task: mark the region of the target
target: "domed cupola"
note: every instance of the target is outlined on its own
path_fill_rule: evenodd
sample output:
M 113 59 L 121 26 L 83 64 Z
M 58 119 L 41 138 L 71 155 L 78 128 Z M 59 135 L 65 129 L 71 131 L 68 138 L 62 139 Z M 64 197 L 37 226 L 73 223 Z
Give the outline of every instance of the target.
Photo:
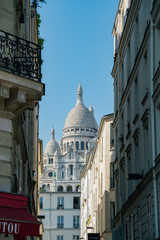
M 77 102 L 75 106 L 69 113 L 66 119 L 64 129 L 78 127 L 87 128 L 91 128 L 97 130 L 98 128 L 97 122 L 96 121 L 94 117 L 93 111 L 93 107 L 91 111 L 90 111 L 84 106 L 83 101 L 83 90 L 81 84 L 79 84 L 77 91 Z
M 51 138 L 47 145 L 46 146 L 45 151 L 45 155 L 47 154 L 52 155 L 57 154 L 55 155 L 60 155 L 60 149 L 58 144 L 55 140 L 55 132 L 53 127 L 51 130 Z

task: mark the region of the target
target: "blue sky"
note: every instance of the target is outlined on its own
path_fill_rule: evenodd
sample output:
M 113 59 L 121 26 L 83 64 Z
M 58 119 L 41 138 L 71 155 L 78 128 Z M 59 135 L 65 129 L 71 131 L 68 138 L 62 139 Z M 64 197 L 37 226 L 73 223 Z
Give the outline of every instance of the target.
M 119 0 L 47 0 L 47 4 L 42 4 L 42 7 L 38 9 L 42 21 L 40 31 L 41 37 L 45 39 L 44 46 L 42 53 L 42 57 L 44 61 L 42 68 L 43 82 L 46 86 L 46 92 L 40 103 L 40 137 L 43 141 L 44 149 L 50 138 L 50 132 L 53 125 L 55 129 L 55 137 L 58 144 L 61 137 L 66 118 L 70 110 L 75 106 L 77 97 L 77 88 L 80 82 L 83 88 L 83 98 L 85 106 L 88 107 L 92 104 L 97 122 L 99 126 L 102 116 L 113 112 L 113 80 L 111 76 L 111 72 L 113 64 L 113 45 L 112 30 Z

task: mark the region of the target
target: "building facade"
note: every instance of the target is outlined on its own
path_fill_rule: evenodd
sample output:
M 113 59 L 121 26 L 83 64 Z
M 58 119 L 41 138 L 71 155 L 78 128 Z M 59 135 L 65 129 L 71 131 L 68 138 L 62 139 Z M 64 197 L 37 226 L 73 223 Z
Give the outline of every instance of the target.
M 129 239 L 133 240 L 144 239 L 160 239 L 160 206 L 159 201 L 160 177 L 160 133 L 159 129 L 160 115 L 160 68 L 159 64 L 160 58 L 160 0 L 151 1 L 147 0 L 138 1 L 134 0 L 120 0 L 113 28 L 114 46 L 114 63 L 112 71 L 112 75 L 114 79 L 114 96 L 115 100 L 114 109 L 115 147 L 115 167 L 116 189 L 116 211 L 115 224 L 116 228 L 113 232 L 113 239 Z
M 114 226 L 113 221 L 115 214 L 115 203 L 114 166 L 113 162 L 114 158 L 114 140 L 112 124 L 113 120 L 113 114 L 111 114 L 103 117 L 100 124 L 97 137 L 95 140 L 95 145 L 90 153 L 88 157 L 85 165 L 81 172 L 81 238 L 88 240 L 88 233 L 96 233 L 100 234 L 100 239 L 111 240 L 112 238 L 112 230 Z
M 0 239 L 4 239 L 5 236 L 9 239 L 27 239 L 32 239 L 39 236 L 39 223 L 36 218 L 37 217 L 38 195 L 38 165 L 41 159 L 38 153 L 38 147 L 39 143 L 38 134 L 38 119 L 39 115 L 38 111 L 39 103 L 44 93 L 44 86 L 41 82 L 41 49 L 37 42 L 36 8 L 32 6 L 30 1 L 20 0 L 9 0 L 11 1 L 2 0 L 0 6 L 0 217 L 1 221 L 0 228 Z
M 44 239 L 49 240 L 53 239 L 60 240 L 66 240 L 70 239 L 75 240 L 79 240 L 80 230 L 80 172 L 85 162 L 91 146 L 91 140 L 97 136 L 97 131 L 98 127 L 94 117 L 93 108 L 87 109 L 83 103 L 83 93 L 82 86 L 79 84 L 77 92 L 77 102 L 73 109 L 69 113 L 65 121 L 65 125 L 63 129 L 63 135 L 60 141 L 60 145 L 56 142 L 54 129 L 51 130 L 51 139 L 46 146 L 43 160 L 44 166 L 44 172 L 41 177 L 40 184 L 41 185 L 40 202 L 41 209 L 40 214 L 45 216 L 45 220 L 43 220 L 44 228 Z

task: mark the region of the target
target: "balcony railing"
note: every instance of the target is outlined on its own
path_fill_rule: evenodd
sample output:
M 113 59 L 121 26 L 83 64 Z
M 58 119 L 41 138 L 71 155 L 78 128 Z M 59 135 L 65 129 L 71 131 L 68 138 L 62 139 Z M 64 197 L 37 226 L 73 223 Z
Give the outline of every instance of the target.
M 80 204 L 74 204 L 73 208 L 76 209 L 80 209 Z
M 57 228 L 64 228 L 64 224 L 61 223 L 57 223 Z
M 80 228 L 80 225 L 78 224 L 73 224 L 73 228 L 77 228 L 75 229 Z
M 13 35 L 6 32 L 0 30 L 0 66 L 1 70 L 2 68 L 10 72 L 27 78 L 41 82 L 41 48 L 39 45 Z

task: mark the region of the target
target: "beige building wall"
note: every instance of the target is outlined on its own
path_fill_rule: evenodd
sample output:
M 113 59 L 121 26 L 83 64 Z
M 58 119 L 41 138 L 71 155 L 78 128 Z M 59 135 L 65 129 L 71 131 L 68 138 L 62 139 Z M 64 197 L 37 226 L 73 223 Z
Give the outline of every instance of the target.
M 31 2 L 23 0 L 2 0 L 0 4 L 0 39 L 1 43 L 0 52 L 0 192 L 5 192 L 26 195 L 29 197 L 29 211 L 33 213 L 36 217 L 37 213 L 38 181 L 38 166 L 39 162 L 38 158 L 39 126 L 39 114 L 38 110 L 40 101 L 44 92 L 44 85 L 40 82 L 41 78 L 36 78 L 36 66 L 33 67 L 34 71 L 31 73 L 27 65 L 27 59 L 30 61 L 28 64 L 33 64 L 34 59 L 25 52 L 22 57 L 21 51 L 25 51 L 27 45 L 25 40 L 29 40 L 29 45 L 32 49 L 36 46 L 33 42 L 37 42 L 37 37 L 36 14 L 31 16 Z M 22 72 L 23 66 L 27 70 Z M 41 56 L 36 55 L 37 59 Z M 32 16 L 35 20 L 31 20 Z
M 112 171 L 114 155 L 114 136 L 112 135 L 113 131 L 112 128 L 113 114 L 110 114 L 103 117 L 101 121 L 98 133 L 97 139 L 95 139 L 95 145 L 88 157 L 86 164 L 83 169 L 81 173 L 81 233 L 81 237 L 87 240 L 87 234 L 91 232 L 92 233 L 100 233 L 101 239 L 112 239 L 112 234 L 111 230 L 113 227 L 113 217 L 115 205 L 114 204 L 115 200 L 114 185 L 114 176 Z

